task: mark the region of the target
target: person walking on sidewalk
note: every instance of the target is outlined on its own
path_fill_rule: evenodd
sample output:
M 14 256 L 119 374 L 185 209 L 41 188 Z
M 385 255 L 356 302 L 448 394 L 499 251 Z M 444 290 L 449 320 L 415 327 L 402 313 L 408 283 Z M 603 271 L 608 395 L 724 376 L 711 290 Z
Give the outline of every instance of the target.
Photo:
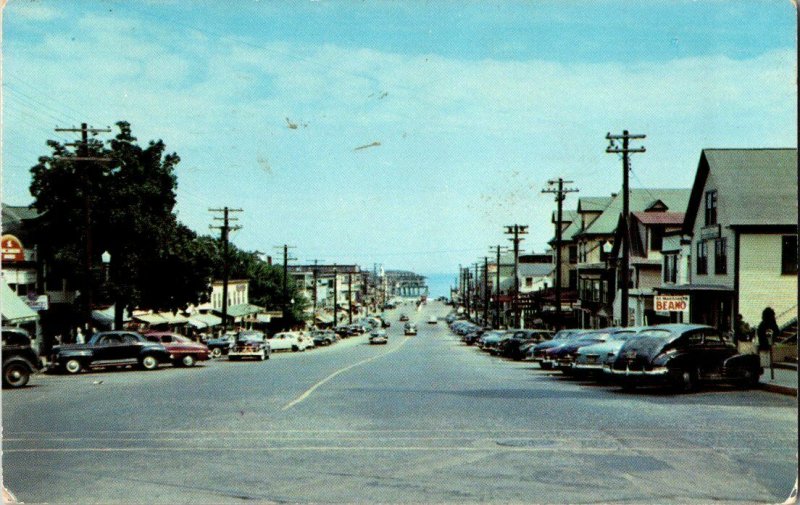
M 772 345 L 773 339 L 779 334 L 780 330 L 777 324 L 774 310 L 770 307 L 766 307 L 762 313 L 762 319 L 757 329 L 758 345 L 758 350 L 761 357 L 762 366 L 772 366 L 770 361 L 769 354 Z

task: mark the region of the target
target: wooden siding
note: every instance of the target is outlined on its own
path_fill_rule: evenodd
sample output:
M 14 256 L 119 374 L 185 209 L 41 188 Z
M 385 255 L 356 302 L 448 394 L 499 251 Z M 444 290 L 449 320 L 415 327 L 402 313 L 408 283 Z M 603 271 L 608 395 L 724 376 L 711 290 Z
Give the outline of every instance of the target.
M 779 316 L 796 305 L 797 275 L 781 275 L 781 264 L 782 235 L 774 234 L 741 234 L 740 239 L 740 270 L 739 293 L 739 311 L 746 322 L 755 327 L 760 322 L 763 309 L 768 306 L 772 307 Z M 786 321 L 786 316 L 779 318 L 779 324 Z

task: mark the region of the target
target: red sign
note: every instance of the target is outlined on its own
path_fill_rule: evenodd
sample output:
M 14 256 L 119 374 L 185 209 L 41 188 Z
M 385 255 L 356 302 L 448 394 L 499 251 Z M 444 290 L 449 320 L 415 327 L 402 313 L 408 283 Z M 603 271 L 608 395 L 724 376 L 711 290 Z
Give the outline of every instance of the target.
M 655 311 L 660 312 L 684 312 L 688 310 L 689 299 L 688 295 L 675 296 L 661 295 L 654 296 Z
M 20 262 L 24 261 L 24 252 L 23 247 L 19 239 L 12 235 L 3 235 L 0 239 L 0 252 L 3 262 Z

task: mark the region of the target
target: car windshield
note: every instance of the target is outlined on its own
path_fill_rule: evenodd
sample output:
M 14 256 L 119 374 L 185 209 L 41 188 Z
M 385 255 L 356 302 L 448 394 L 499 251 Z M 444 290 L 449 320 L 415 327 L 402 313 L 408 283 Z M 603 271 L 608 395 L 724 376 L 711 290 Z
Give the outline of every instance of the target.
M 609 340 L 614 341 L 623 341 L 627 340 L 633 336 L 633 335 L 637 335 L 635 331 L 624 331 L 626 332 L 621 332 L 615 333 L 610 336 Z

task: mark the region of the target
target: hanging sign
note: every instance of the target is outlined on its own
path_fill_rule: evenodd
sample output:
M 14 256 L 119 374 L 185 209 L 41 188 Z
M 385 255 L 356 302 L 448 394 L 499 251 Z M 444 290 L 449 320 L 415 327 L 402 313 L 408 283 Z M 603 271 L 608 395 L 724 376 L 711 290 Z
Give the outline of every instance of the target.
M 658 312 L 684 312 L 688 311 L 689 303 L 689 295 L 656 295 L 654 298 L 654 309 Z
M 24 261 L 24 250 L 20 241 L 17 237 L 10 235 L 3 235 L 0 239 L 0 254 L 4 263 L 10 262 L 12 263 Z

